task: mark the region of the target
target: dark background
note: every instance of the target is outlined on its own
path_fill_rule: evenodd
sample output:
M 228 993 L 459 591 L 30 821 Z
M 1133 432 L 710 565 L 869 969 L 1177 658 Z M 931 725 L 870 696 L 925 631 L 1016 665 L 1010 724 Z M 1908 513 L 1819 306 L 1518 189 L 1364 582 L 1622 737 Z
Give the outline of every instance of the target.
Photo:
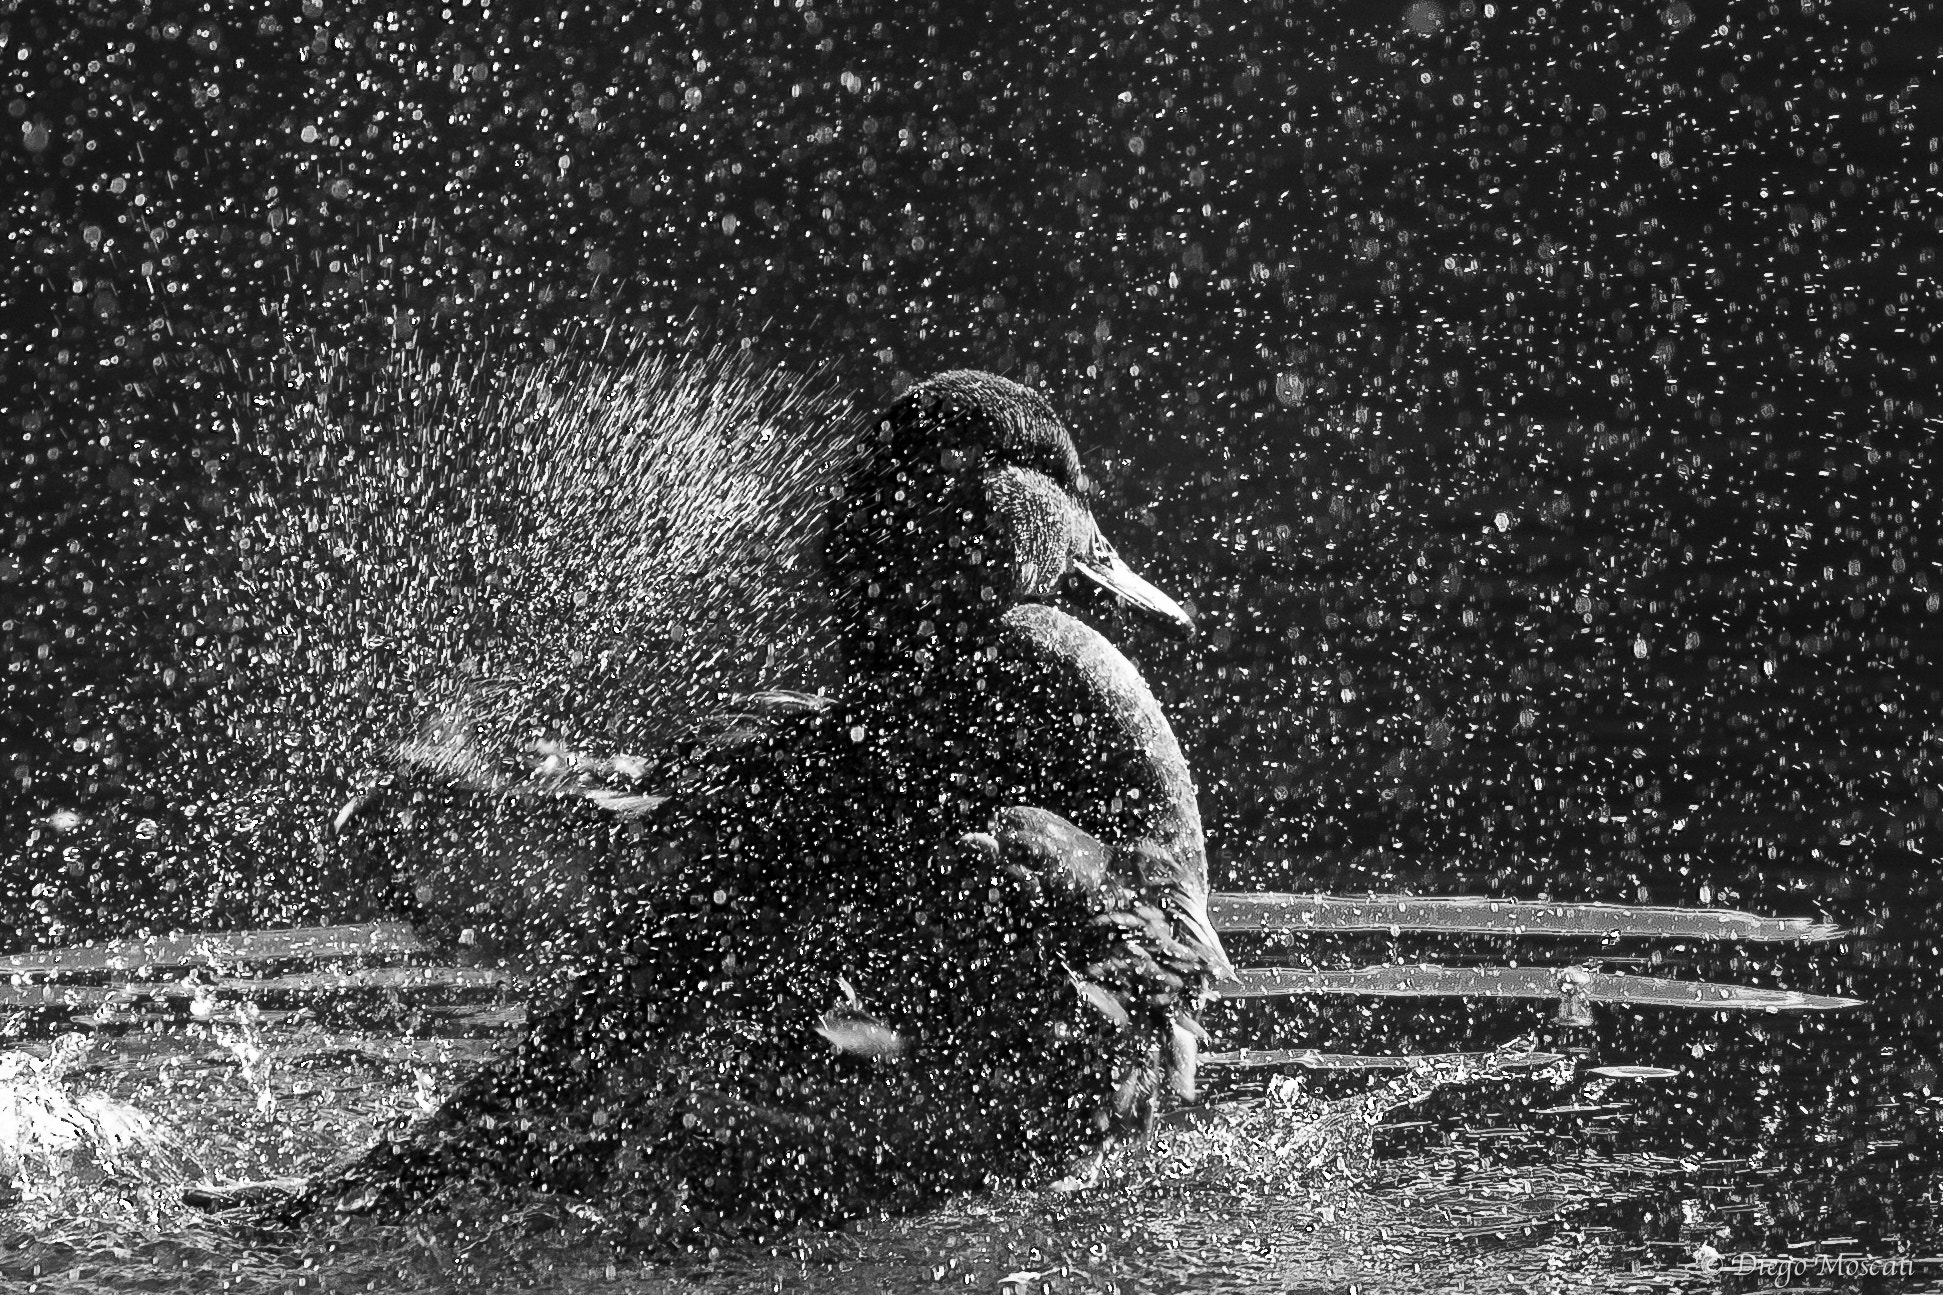
M 1164 10 L 915 5 L 720 7 L 621 18 L 579 7 L 228 5 L 13 5 L 0 18 L 0 194 L 9 246 L 0 352 L 0 598 L 7 700 L 0 898 L 15 947 L 115 930 L 314 919 L 351 910 L 311 851 L 348 772 L 280 766 L 272 743 L 213 724 L 223 671 L 178 669 L 194 641 L 248 661 L 262 627 L 211 612 L 206 591 L 236 557 L 223 520 L 262 464 L 234 448 L 234 414 L 293 336 L 353 356 L 489 330 L 509 357 L 604 320 L 646 337 L 701 327 L 783 365 L 829 367 L 867 405 L 937 368 L 975 364 L 1037 383 L 1070 418 L 1103 485 L 1102 521 L 1137 567 L 1194 605 L 1204 631 L 1192 645 L 1136 644 L 1200 775 L 1219 884 L 1600 898 L 1825 914 L 1864 933 L 1820 954 L 1723 953 L 1707 972 L 1870 997 L 1873 1008 L 1833 1022 L 1620 1020 L 1604 1043 L 1696 1071 L 1663 1113 L 1676 1143 L 1777 1137 L 1835 1199 L 1800 1209 L 1895 1215 L 1937 1159 L 1940 705 L 1937 517 L 1939 30 L 1932 5 L 1434 3 L 1405 5 L 1207 4 Z M 1348 1047 L 1502 1033 L 1495 1012 L 1394 1007 L 1297 1015 L 1289 1031 Z M 250 782 L 299 788 L 245 828 L 191 818 L 204 792 Z

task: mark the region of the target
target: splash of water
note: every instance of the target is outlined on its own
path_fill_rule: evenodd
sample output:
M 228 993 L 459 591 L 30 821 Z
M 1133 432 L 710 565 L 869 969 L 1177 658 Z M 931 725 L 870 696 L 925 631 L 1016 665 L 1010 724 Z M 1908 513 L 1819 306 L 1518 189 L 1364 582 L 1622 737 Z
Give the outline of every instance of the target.
M 1296 1075 L 1271 1078 L 1262 1096 L 1183 1113 L 1177 1122 L 1157 1129 L 1139 1155 L 1109 1166 L 1108 1178 L 1126 1186 L 1150 1187 L 1164 1183 L 1224 1191 L 1243 1190 L 1305 1195 L 1315 1203 L 1362 1183 L 1375 1159 L 1374 1131 L 1387 1117 L 1452 1087 L 1535 1079 L 1558 1088 L 1571 1081 L 1571 1066 L 1563 1061 L 1535 1070 L 1525 1064 L 1534 1057 L 1534 1041 L 1526 1036 L 1477 1057 L 1454 1055 L 1422 1058 L 1404 1074 L 1347 1097 L 1325 1100 L 1313 1095 Z
M 90 1044 L 85 1036 L 70 1033 L 55 1041 L 44 1056 L 22 1051 L 0 1051 L 0 1193 L 13 1197 L 7 1203 L 14 1222 L 46 1237 L 59 1230 L 125 1229 L 150 1234 L 184 1214 L 177 1198 L 191 1163 L 181 1138 L 172 1128 L 134 1106 L 98 1091 L 76 1091 L 69 1075 L 86 1060 Z
M 691 357 L 641 350 L 614 364 L 561 355 L 534 366 L 496 367 L 489 358 L 441 356 L 404 346 L 369 378 L 334 356 L 286 370 L 288 387 L 265 397 L 271 417 L 241 431 L 276 439 L 294 491 L 261 487 L 240 504 L 252 555 L 224 596 L 272 631 L 265 664 L 294 669 L 356 705 L 355 727 L 373 735 L 395 733 L 402 699 L 417 713 L 463 695 L 475 723 L 494 734 L 642 744 L 804 650 L 816 627 L 804 611 L 803 551 L 848 453 L 846 412 L 813 382 L 763 369 L 742 352 L 718 348 Z
M 608 338 L 566 336 L 529 361 L 483 338 L 457 348 L 403 341 L 376 355 L 316 345 L 295 348 L 241 382 L 214 415 L 229 454 L 255 466 L 215 542 L 228 547 L 197 593 L 177 670 L 189 704 L 161 717 L 177 753 L 147 777 L 147 799 L 174 811 L 137 827 L 139 868 L 169 894 L 149 897 L 159 920 L 202 926 L 317 919 L 334 911 L 325 828 L 361 775 L 392 762 L 401 744 L 415 741 L 459 762 L 506 762 L 546 740 L 597 752 L 651 749 L 730 694 L 778 681 L 813 684 L 826 632 L 809 546 L 852 449 L 850 410 L 826 379 L 776 370 L 738 348 L 629 346 Z

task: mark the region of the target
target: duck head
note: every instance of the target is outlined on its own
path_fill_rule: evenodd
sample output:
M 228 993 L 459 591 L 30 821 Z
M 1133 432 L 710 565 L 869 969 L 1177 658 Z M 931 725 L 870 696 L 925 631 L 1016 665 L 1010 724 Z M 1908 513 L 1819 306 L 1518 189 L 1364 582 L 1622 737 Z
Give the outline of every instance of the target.
M 851 669 L 859 729 L 900 770 L 915 801 L 955 805 L 960 822 L 978 824 L 1006 804 L 1053 811 L 1118 852 L 1115 863 L 1133 889 L 1161 897 L 1215 974 L 1227 974 L 1227 962 L 1206 915 L 1206 850 L 1191 771 L 1168 721 L 1137 668 L 1103 635 L 1046 603 L 1073 581 L 1101 587 L 1129 606 L 1185 631 L 1193 627 L 1181 606 L 1130 570 L 1102 535 L 1087 503 L 1088 487 L 1071 436 L 1042 395 L 993 374 L 946 372 L 914 386 L 873 420 L 863 453 L 832 513 L 825 563 Z
M 1096 586 L 1124 604 L 1187 633 L 1193 624 L 1179 604 L 1132 571 L 1102 534 L 1087 500 L 1090 488 L 1069 433 L 1042 395 L 1007 379 L 977 371 L 951 371 L 915 385 L 875 417 L 865 436 L 865 450 L 833 508 L 824 558 L 847 653 L 854 667 L 877 672 L 918 650 L 936 658 L 983 644 L 997 618 L 1020 603 L 1052 600 L 1074 582 Z

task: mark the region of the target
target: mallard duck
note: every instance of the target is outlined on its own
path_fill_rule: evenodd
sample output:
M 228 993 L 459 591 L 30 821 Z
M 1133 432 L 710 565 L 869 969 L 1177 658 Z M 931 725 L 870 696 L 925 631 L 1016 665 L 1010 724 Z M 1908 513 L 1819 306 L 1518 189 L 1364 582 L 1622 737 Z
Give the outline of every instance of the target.
M 1071 437 L 1042 396 L 993 374 L 952 371 L 914 386 L 872 421 L 867 448 L 833 507 L 824 561 L 849 682 L 840 700 L 779 692 L 755 696 L 737 716 L 644 767 L 622 810 L 611 785 L 561 791 L 579 814 L 625 819 L 566 956 L 538 995 L 527 1032 L 409 1135 L 313 1182 L 292 1211 L 419 1200 L 454 1178 L 479 1174 L 541 1186 L 647 1192 L 644 1213 L 747 1230 L 915 1201 L 970 1183 L 1063 1175 L 1146 1122 L 1164 1093 L 1193 1096 L 1199 1006 L 1229 967 L 1206 913 L 1205 847 L 1192 778 L 1176 738 L 1136 667 L 1102 635 L 1051 603 L 1075 579 L 1181 628 L 1190 624 L 1181 607 L 1131 571 L 1099 533 Z

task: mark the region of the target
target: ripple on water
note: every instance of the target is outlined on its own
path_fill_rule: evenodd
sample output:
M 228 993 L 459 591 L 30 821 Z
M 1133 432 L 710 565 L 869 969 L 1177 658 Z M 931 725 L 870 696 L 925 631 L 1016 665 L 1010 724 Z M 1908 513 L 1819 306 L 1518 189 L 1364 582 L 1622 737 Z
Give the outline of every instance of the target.
M 652 1258 L 616 1249 L 597 1214 L 555 1200 L 475 1202 L 400 1223 L 354 1220 L 302 1233 L 267 1232 L 190 1214 L 133 1226 L 125 1214 L 99 1209 L 13 1233 L 0 1244 L 0 1275 L 11 1289 L 82 1293 L 107 1289 L 285 1290 L 439 1290 L 465 1287 L 680 1292 L 917 1290 L 1286 1292 L 1292 1290 L 1629 1289 L 1695 1278 L 1690 1255 L 1708 1229 L 1703 1193 L 1688 1190 L 1685 1223 L 1659 1252 L 1621 1245 L 1637 1228 L 1615 1228 L 1629 1201 L 1659 1212 L 1692 1176 L 1678 1163 L 1644 1155 L 1550 1152 L 1540 1139 L 1465 1138 L 1404 1156 L 1371 1159 L 1361 1101 L 1311 1102 L 1290 1086 L 1282 1100 L 1238 1104 L 1220 1119 L 1171 1128 L 1113 1158 L 1098 1189 L 1073 1195 L 1013 1188 L 955 1198 L 913 1217 L 859 1219 L 840 1231 L 799 1233 L 775 1244 L 724 1243 Z M 219 1021 L 105 1041 L 68 1082 L 143 1108 L 174 1125 L 210 1176 L 256 1179 L 312 1169 L 419 1112 L 463 1060 L 439 1041 L 334 1031 L 295 1021 L 257 1029 L 252 1066 Z M 1330 1120 L 1365 1130 L 1363 1141 L 1327 1134 Z

